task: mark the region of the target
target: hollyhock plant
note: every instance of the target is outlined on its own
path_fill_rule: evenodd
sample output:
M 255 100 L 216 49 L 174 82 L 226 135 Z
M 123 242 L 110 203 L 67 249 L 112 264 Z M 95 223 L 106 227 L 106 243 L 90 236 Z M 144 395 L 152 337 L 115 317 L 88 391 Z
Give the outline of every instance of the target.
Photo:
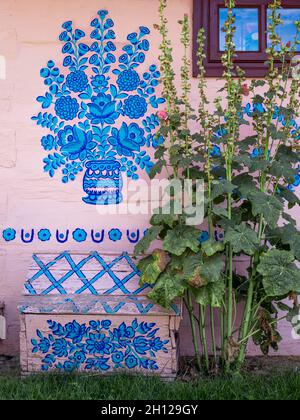
M 296 30 L 295 40 L 283 46 L 277 28 L 281 23 L 280 14 L 281 0 L 273 0 L 269 6 L 268 30 L 271 44 L 266 51 L 268 57 L 265 78 L 247 83 L 243 70 L 236 65 L 234 40 L 236 27 L 234 9 L 237 3 L 233 0 L 226 0 L 227 17 L 223 30 L 225 34 L 225 49 L 222 56 L 224 86 L 213 99 L 214 111 L 208 98 L 205 71 L 206 47 L 205 29 L 201 29 L 198 36 L 199 104 L 196 115 L 190 102 L 190 28 L 188 15 L 180 22 L 182 27 L 181 40 L 184 51 L 181 72 L 181 95 L 177 93 L 171 43 L 169 39 L 166 15 L 167 0 L 160 0 L 160 22 L 158 26 L 162 39 L 160 56 L 163 90 L 167 105 L 167 114 L 159 114 L 161 125 L 160 133 L 166 140 L 156 151 L 157 162 L 150 171 L 153 178 L 165 168 L 171 180 L 203 179 L 205 187 L 204 198 L 204 226 L 196 226 L 190 223 L 191 214 L 186 208 L 181 216 L 174 209 L 175 194 L 170 203 L 170 215 L 161 210 L 152 216 L 149 232 L 136 246 L 135 255 L 144 255 L 138 266 L 142 274 L 141 284 L 151 284 L 150 299 L 166 308 L 170 308 L 175 299 L 182 298 L 190 318 L 191 332 L 198 369 L 207 373 L 239 373 L 245 361 L 249 340 L 259 347 L 264 355 L 277 350 L 282 339 L 278 330 L 278 323 L 281 318 L 292 322 L 299 316 L 300 272 L 298 267 L 300 236 L 296 222 L 287 210 L 299 205 L 299 199 L 293 192 L 299 182 L 299 153 L 300 83 L 295 55 L 299 46 L 300 22 L 295 22 Z M 158 242 L 161 246 L 145 256 L 153 242 Z M 237 314 L 237 308 L 242 308 L 241 322 Z M 193 190 L 193 206 L 197 205 L 196 194 Z M 246 267 L 240 269 L 241 256 Z M 208 328 L 211 339 L 208 344 Z M 169 124 L 163 123 L 167 116 Z

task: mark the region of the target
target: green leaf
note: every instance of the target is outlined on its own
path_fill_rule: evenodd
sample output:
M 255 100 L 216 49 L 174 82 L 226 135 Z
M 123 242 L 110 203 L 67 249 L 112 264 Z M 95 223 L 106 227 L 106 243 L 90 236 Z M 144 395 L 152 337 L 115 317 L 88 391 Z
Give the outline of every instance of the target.
M 195 228 L 191 226 L 176 226 L 174 230 L 169 230 L 164 240 L 163 245 L 164 250 L 178 256 L 182 255 L 186 249 L 190 249 L 194 252 L 198 251 L 200 246 L 199 241 L 200 231 Z
M 149 229 L 147 233 L 135 247 L 134 252 L 135 256 L 139 255 L 144 254 L 147 252 L 153 241 L 157 240 L 159 235 L 163 229 L 163 226 L 154 226 Z
M 151 292 L 150 292 L 148 296 L 151 300 L 165 308 L 170 309 L 171 305 L 175 299 L 183 296 L 187 288 L 186 284 L 180 275 L 177 275 L 171 272 L 167 272 L 160 276 L 158 281 Z
M 258 249 L 260 242 L 257 234 L 254 230 L 249 228 L 245 223 L 242 224 L 233 228 L 229 227 L 225 235 L 225 243 L 230 243 L 233 249 L 234 253 L 238 253 L 242 252 L 248 255 L 254 255 L 255 251 Z
M 281 163 L 296 164 L 299 162 L 299 154 L 293 151 L 293 148 L 290 146 L 280 145 L 278 149 L 278 151 L 276 155 L 276 160 Z
M 165 208 L 158 209 L 157 214 L 154 214 L 151 219 L 150 223 L 154 226 L 165 225 L 169 226 L 171 229 L 173 226 L 174 222 L 178 220 L 178 215 L 174 214 L 174 212 L 172 212 L 172 203 L 168 204 L 170 205 L 163 207 Z
M 283 211 L 283 206 L 281 202 L 274 196 L 270 196 L 260 191 L 256 191 L 258 192 L 253 192 L 249 194 L 249 198 L 251 202 L 252 206 L 252 212 L 254 216 L 262 214 L 265 220 L 271 227 L 275 227 L 279 219 L 282 209 Z
M 149 256 L 139 261 L 137 265 L 138 269 L 142 272 L 140 282 L 141 285 L 148 284 L 155 284 L 160 275 L 164 271 L 168 264 L 169 260 L 168 256 L 163 250 L 157 249 Z
M 294 179 L 297 174 L 298 170 L 294 168 L 293 168 L 291 164 L 287 162 L 283 162 L 275 161 L 271 164 L 270 168 L 269 173 L 275 177 L 279 179 L 283 177 L 286 181 L 290 183 L 294 182 Z
M 214 239 L 210 239 L 208 240 L 202 244 L 202 249 L 205 254 L 209 257 L 213 256 L 214 255 L 219 252 L 222 252 L 225 248 L 225 246 L 223 242 L 215 241 Z
M 288 224 L 283 227 L 280 228 L 281 234 L 281 239 L 282 243 L 286 245 L 286 244 L 290 245 L 291 250 L 294 254 L 295 258 L 300 261 L 300 234 L 296 227 L 292 224 Z
M 228 211 L 224 208 L 218 207 L 214 207 L 212 211 L 216 216 L 223 217 L 227 219 L 228 217 Z
M 237 187 L 237 186 L 226 180 L 222 180 L 220 181 L 213 181 L 212 193 L 211 196 L 212 200 L 224 194 L 232 194 L 233 192 Z
M 294 262 L 294 256 L 292 252 L 274 249 L 264 254 L 260 257 L 260 262 L 257 268 L 258 272 L 263 276 L 263 283 L 265 291 L 268 296 L 281 296 L 293 292 L 300 293 L 300 271 L 293 262 Z
M 206 286 L 202 288 L 198 289 L 193 289 L 193 293 L 195 294 L 195 298 L 196 302 L 203 306 L 222 307 L 224 301 L 225 287 L 224 283 L 225 282 L 222 281 L 215 283 L 210 283 Z
M 224 267 L 224 263 L 220 255 L 216 255 L 210 258 L 203 260 L 201 252 L 187 256 L 184 260 L 183 267 L 183 276 L 188 282 L 190 286 L 197 288 L 202 287 L 212 282 L 216 282 L 220 280 L 222 271 Z
M 155 177 L 156 175 L 161 173 L 164 166 L 166 166 L 166 161 L 164 160 L 159 160 L 152 166 L 149 175 L 150 179 L 156 178 Z
M 258 191 L 258 189 L 254 180 L 253 177 L 248 174 L 244 173 L 243 173 L 234 178 L 233 181 L 238 187 L 240 193 L 243 198 L 248 198 L 249 194 L 253 192 Z
M 296 204 L 298 205 L 300 204 L 300 200 L 299 199 L 293 192 L 289 190 L 284 186 L 279 186 L 279 188 L 280 192 L 277 195 L 279 199 L 282 198 L 288 202 L 289 204 L 289 208 L 293 208 Z

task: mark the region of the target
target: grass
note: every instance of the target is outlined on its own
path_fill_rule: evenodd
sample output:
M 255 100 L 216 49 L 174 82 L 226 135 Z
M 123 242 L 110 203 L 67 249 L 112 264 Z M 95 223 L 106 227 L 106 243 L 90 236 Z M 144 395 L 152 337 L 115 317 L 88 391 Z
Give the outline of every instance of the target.
M 0 400 L 106 400 L 110 401 L 119 400 L 165 400 L 169 401 L 178 400 L 300 400 L 300 373 L 280 373 L 282 374 L 261 375 L 248 374 L 242 377 L 233 379 L 224 378 L 212 379 L 202 379 L 196 382 L 187 383 L 178 380 L 172 383 L 165 383 L 156 378 L 149 378 L 122 376 L 109 377 L 67 376 L 54 375 L 42 376 L 33 376 L 22 379 L 15 377 L 0 377 Z

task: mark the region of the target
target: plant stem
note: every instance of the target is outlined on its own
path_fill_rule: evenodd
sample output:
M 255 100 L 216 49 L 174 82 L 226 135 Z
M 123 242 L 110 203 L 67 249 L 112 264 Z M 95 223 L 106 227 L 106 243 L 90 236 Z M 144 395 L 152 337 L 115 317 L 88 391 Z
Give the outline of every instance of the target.
M 244 362 L 246 353 L 247 343 L 248 342 L 244 343 L 245 337 L 248 335 L 249 327 L 251 320 L 252 308 L 254 291 L 254 287 L 255 285 L 253 277 L 250 280 L 247 297 L 247 300 L 245 308 L 244 319 L 242 326 L 241 342 L 243 343 L 241 346 L 237 360 L 237 370 L 241 370 L 240 369 Z
M 214 309 L 211 305 L 210 310 L 210 317 L 211 331 L 212 347 L 214 358 L 215 366 L 217 363 L 217 350 L 216 346 L 215 327 L 215 316 Z
M 206 327 L 205 318 L 206 316 L 205 309 L 206 308 L 201 305 L 199 305 L 199 312 L 200 326 L 200 330 L 199 330 L 202 343 L 202 346 L 205 359 L 205 366 L 208 373 L 209 371 L 209 359 L 207 342 L 206 331 Z
M 194 312 L 192 296 L 190 291 L 188 289 L 187 294 L 187 304 L 188 302 L 187 309 L 189 314 L 191 326 L 192 334 L 192 339 L 197 363 L 198 369 L 201 370 L 201 357 L 199 349 L 199 345 L 197 337 L 195 320 L 194 316 Z M 200 319 L 200 323 L 199 326 L 201 324 L 201 320 Z

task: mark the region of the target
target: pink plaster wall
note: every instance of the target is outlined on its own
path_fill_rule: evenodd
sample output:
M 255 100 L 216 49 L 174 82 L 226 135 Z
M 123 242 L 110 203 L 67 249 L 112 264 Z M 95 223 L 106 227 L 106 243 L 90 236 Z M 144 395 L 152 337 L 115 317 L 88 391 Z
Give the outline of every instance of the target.
M 62 65 L 61 45 L 58 38 L 61 23 L 71 19 L 77 26 L 87 30 L 91 20 L 100 8 L 107 8 L 115 22 L 118 46 L 122 47 L 128 33 L 138 28 L 141 24 L 152 28 L 157 19 L 158 0 L 25 0 L 1 0 L 0 11 L 0 54 L 6 58 L 7 66 L 7 79 L 0 82 L 0 228 L 14 227 L 18 230 L 31 228 L 72 229 L 79 227 L 86 229 L 108 229 L 112 228 L 142 230 L 147 227 L 148 218 L 143 216 L 106 216 L 99 214 L 94 207 L 84 204 L 81 199 L 83 193 L 80 181 L 66 185 L 62 184 L 59 177 L 52 180 L 43 171 L 44 152 L 40 146 L 40 138 L 46 134 L 44 130 L 35 126 L 30 117 L 39 111 L 39 106 L 34 99 L 43 92 L 43 83 L 39 76 L 40 69 L 51 58 Z M 27 245 L 18 240 L 7 244 L 0 238 L 0 300 L 5 302 L 8 325 L 7 340 L 0 342 L 0 354 L 16 354 L 18 350 L 18 340 L 19 324 L 16 307 L 22 292 L 22 288 L 31 256 L 35 252 L 60 252 L 67 248 L 72 251 L 122 252 L 123 250 L 132 251 L 132 246 L 125 240 L 112 245 L 108 240 L 99 246 L 88 242 L 81 244 L 73 242 L 61 246 L 54 240 L 48 243 L 35 242 Z M 179 74 L 181 50 L 177 21 L 187 12 L 192 17 L 192 0 L 170 0 L 168 10 L 170 26 L 170 33 L 174 41 L 175 64 Z M 283 323 L 282 330 L 287 340 L 281 347 L 282 354 L 300 354 L 299 342 L 292 340 L 290 327 Z M 154 30 L 150 37 L 152 49 L 144 66 L 157 62 L 159 39 L 158 33 Z M 184 331 L 188 321 L 185 317 L 183 324 L 181 344 L 183 354 L 189 354 L 191 350 L 190 338 Z M 208 84 L 209 93 L 212 97 L 223 83 L 219 80 L 209 79 Z M 192 101 L 197 105 L 197 81 L 192 79 Z

